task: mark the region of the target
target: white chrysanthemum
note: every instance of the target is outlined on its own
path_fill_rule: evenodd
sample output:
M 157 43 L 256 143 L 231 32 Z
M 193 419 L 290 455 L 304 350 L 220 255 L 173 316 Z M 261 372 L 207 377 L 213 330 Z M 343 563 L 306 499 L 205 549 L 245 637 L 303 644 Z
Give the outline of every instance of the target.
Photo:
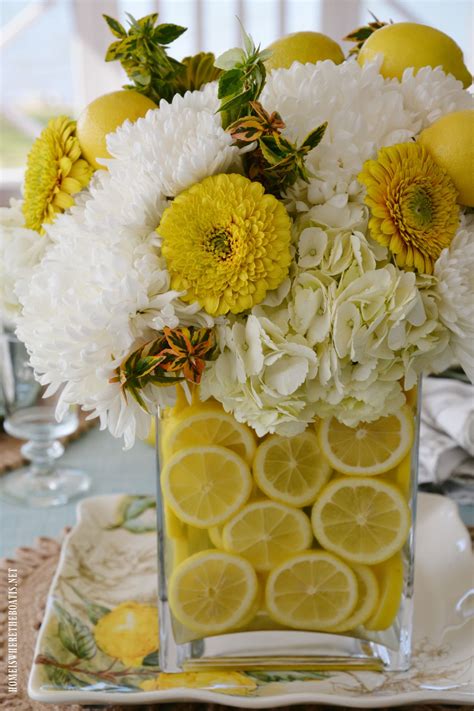
M 440 319 L 449 331 L 449 344 L 454 357 L 464 369 L 470 380 L 474 383 L 474 231 L 474 216 L 470 215 L 452 241 L 449 248 L 443 251 L 435 265 L 436 291 L 439 298 L 438 306 Z
M 41 259 L 50 242 L 47 236 L 41 235 L 37 232 L 24 227 L 24 217 L 22 211 L 22 200 L 11 199 L 9 207 L 0 207 L 0 314 L 4 320 L 15 321 L 21 308 L 15 288 L 20 288 L 22 282 L 28 283 L 31 272 Z
M 192 325 L 212 326 L 213 321 L 198 305 L 181 302 L 179 293 L 170 289 L 170 280 L 155 229 L 167 204 L 167 198 L 210 174 L 238 167 L 238 150 L 230 146 L 231 140 L 220 126 L 214 87 L 175 98 L 171 104 L 162 101 L 158 111 L 152 111 L 135 124 L 126 124 L 110 138 L 110 150 L 116 157 L 108 161 L 108 171 L 96 172 L 88 191 L 73 209 L 47 228 L 54 245 L 25 288 L 20 293 L 24 309 L 18 330 L 31 352 L 32 362 L 43 383 L 57 389 L 65 385 L 62 397 L 64 403 L 79 403 L 115 435 L 124 436 L 126 447 L 132 446 L 135 435 L 146 436 L 149 419 L 130 398 L 125 399 L 118 384 L 110 381 L 122 360 L 138 345 L 155 337 L 164 326 Z M 168 401 L 167 388 L 153 388 L 144 393 L 151 408 Z
M 454 76 L 446 73 L 440 68 L 423 67 L 414 74 L 413 68 L 409 68 L 404 71 L 400 87 L 403 97 L 404 107 L 412 113 L 414 123 L 419 126 L 418 131 L 422 130 L 445 114 L 466 109 L 473 108 L 473 97 L 464 89 L 461 81 L 456 80 Z
M 321 144 L 308 155 L 307 167 L 313 175 L 308 184 L 300 183 L 288 191 L 289 204 L 301 210 L 306 206 L 326 203 L 336 210 L 344 208 L 349 200 L 360 195 L 361 188 L 356 179 L 365 161 L 375 156 L 380 147 L 409 140 L 418 130 L 411 113 L 404 108 L 403 97 L 399 85 L 384 79 L 379 73 L 379 61 L 361 67 L 354 60 L 337 65 L 328 60 L 315 65 L 295 63 L 288 69 L 275 70 L 270 74 L 262 96 L 262 102 L 267 110 L 279 112 L 286 124 L 284 134 L 301 143 L 309 132 L 327 120 L 328 126 Z
M 218 109 L 217 88 L 215 84 L 208 84 L 200 91 L 186 93 L 183 97 L 176 94 L 170 104 L 162 99 L 159 109 L 148 112 L 144 118 L 139 119 L 134 123 L 126 122 L 107 138 L 107 146 L 111 155 L 118 160 L 106 161 L 111 177 L 121 183 L 126 179 L 155 186 L 165 196 L 174 197 L 182 191 L 210 175 L 229 172 L 231 168 L 237 173 L 240 167 L 239 150 L 232 143 L 232 136 L 223 130 Z

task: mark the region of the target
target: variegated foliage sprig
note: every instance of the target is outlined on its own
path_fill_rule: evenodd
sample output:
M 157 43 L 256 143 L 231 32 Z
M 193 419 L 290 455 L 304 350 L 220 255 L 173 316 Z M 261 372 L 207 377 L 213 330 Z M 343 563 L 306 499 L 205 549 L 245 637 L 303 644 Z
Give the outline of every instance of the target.
M 250 102 L 257 101 L 264 87 L 266 76 L 264 61 L 271 55 L 268 50 L 261 51 L 260 46 L 256 47 L 252 38 L 242 29 L 244 49 L 234 48 L 225 52 L 216 59 L 215 66 L 224 71 L 219 79 L 218 92 L 218 97 L 220 101 L 219 111 L 223 128 L 225 129 L 240 118 L 247 115 Z
M 214 54 L 202 52 L 196 55 L 185 58 L 181 63 L 167 54 L 168 45 L 186 31 L 185 27 L 166 23 L 157 25 L 158 14 L 154 13 L 137 20 L 127 13 L 129 19 L 130 29 L 126 30 L 121 23 L 107 15 L 103 15 L 111 32 L 117 39 L 108 48 L 105 61 L 119 61 L 133 84 L 125 87 L 142 93 L 158 104 L 161 99 L 171 100 L 176 93 L 183 94 L 188 90 L 199 89 L 203 84 L 217 79 L 221 72 L 214 65 Z
M 248 177 L 252 180 L 257 180 L 263 184 L 267 192 L 278 195 L 298 179 L 308 180 L 305 164 L 305 160 L 308 153 L 319 144 L 323 137 L 327 126 L 327 121 L 310 133 L 299 147 L 282 135 L 281 130 L 285 127 L 285 123 L 277 112 L 269 114 L 258 101 L 249 101 L 250 114 L 233 122 L 227 129 L 239 146 L 256 142 L 255 149 L 243 155 L 244 163 Z
M 371 11 L 370 13 L 373 18 L 373 21 L 353 31 L 343 38 L 343 41 L 354 42 L 355 46 L 350 49 L 348 55 L 357 57 L 362 46 L 367 39 L 377 30 L 387 25 L 388 24 L 377 19 Z
M 278 112 L 268 113 L 258 100 L 265 84 L 266 72 L 264 61 L 270 56 L 270 52 L 256 47 L 253 40 L 242 27 L 244 49 L 235 48 L 227 51 L 216 60 L 216 65 L 224 71 L 219 81 L 219 94 L 222 125 L 232 136 L 238 146 L 249 146 L 249 150 L 243 154 L 245 172 L 250 179 L 261 182 L 269 193 L 279 195 L 299 178 L 305 180 L 309 179 L 305 167 L 305 159 L 308 152 L 318 145 L 323 137 L 327 124 L 323 124 L 310 133 L 299 147 L 282 135 L 281 130 L 286 126 Z
M 194 384 L 199 384 L 205 367 L 205 362 L 213 359 L 216 351 L 213 329 L 190 327 L 172 328 L 165 327 L 159 337 L 143 345 L 126 358 L 121 364 L 111 382 L 119 382 L 126 398 L 128 392 L 143 409 L 148 410 L 141 392 L 148 384 L 160 386 L 170 385 L 178 381 L 186 380 Z

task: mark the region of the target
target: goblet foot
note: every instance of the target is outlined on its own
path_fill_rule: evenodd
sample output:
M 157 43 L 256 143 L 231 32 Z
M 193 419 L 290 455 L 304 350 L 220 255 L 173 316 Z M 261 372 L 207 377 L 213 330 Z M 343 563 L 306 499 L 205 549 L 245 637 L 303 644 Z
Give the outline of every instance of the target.
M 80 470 L 64 467 L 58 467 L 49 473 L 40 475 L 31 468 L 21 470 L 2 477 L 0 484 L 0 497 L 12 503 L 38 508 L 44 508 L 63 505 L 88 491 L 91 483 L 88 475 Z

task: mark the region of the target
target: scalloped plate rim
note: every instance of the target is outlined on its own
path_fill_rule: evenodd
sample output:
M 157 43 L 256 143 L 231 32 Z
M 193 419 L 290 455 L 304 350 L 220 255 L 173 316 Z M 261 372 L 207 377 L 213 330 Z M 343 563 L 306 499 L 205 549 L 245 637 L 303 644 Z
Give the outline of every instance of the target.
M 315 692 L 285 692 L 284 688 L 280 693 L 257 697 L 233 696 L 202 689 L 179 688 L 166 690 L 131 692 L 78 691 L 69 689 L 47 690 L 37 683 L 37 665 L 33 664 L 28 681 L 28 695 L 32 700 L 44 703 L 68 704 L 98 704 L 145 705 L 152 703 L 189 702 L 208 702 L 236 708 L 249 708 L 254 709 L 287 707 L 300 704 L 317 704 L 324 703 L 347 708 L 380 708 L 381 703 L 387 707 L 396 707 L 411 703 L 436 703 L 463 704 L 474 700 L 474 680 L 460 684 L 453 681 L 451 688 L 439 689 L 420 688 L 414 691 L 396 691 L 391 694 L 383 694 L 368 692 L 360 695 L 338 694 L 333 691 Z M 38 655 L 42 647 L 43 634 L 50 614 L 52 594 L 62 573 L 72 540 L 77 536 L 83 522 L 85 511 L 103 502 L 111 504 L 113 500 L 117 502 L 128 494 L 103 494 L 83 499 L 77 503 L 77 521 L 65 538 L 61 550 L 57 568 L 50 587 L 44 620 L 36 641 L 34 659 Z M 418 509 L 425 509 L 427 515 L 438 507 L 445 509 L 445 515 L 458 529 L 458 536 L 463 530 L 465 541 L 470 541 L 468 532 L 460 517 L 456 504 L 448 498 L 435 494 L 420 493 L 418 497 Z

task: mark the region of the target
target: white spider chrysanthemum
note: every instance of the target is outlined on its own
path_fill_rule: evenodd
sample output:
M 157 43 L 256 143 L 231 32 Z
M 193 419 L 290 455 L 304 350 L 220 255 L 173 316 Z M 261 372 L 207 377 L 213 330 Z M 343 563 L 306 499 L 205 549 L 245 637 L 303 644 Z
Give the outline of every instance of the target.
M 439 318 L 449 331 L 449 344 L 454 357 L 463 368 L 470 379 L 474 383 L 474 310 L 473 306 L 474 298 L 474 216 L 470 215 L 452 241 L 449 248 L 443 251 L 435 266 L 435 275 L 437 279 L 436 291 L 439 296 Z
M 18 316 L 21 308 L 17 294 L 16 289 L 21 287 L 22 282 L 28 283 L 31 273 L 42 257 L 50 242 L 47 236 L 24 227 L 24 216 L 22 210 L 22 200 L 11 199 L 9 207 L 0 207 L 0 315 L 5 320 L 14 322 Z

